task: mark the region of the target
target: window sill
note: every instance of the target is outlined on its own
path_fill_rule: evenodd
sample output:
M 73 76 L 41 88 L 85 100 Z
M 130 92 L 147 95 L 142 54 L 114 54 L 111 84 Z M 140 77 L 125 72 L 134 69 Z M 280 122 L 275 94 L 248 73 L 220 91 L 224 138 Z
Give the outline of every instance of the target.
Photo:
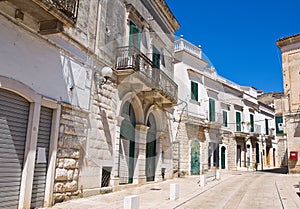
M 189 102 L 193 104 L 199 105 L 200 107 L 200 102 L 192 99 L 190 99 Z

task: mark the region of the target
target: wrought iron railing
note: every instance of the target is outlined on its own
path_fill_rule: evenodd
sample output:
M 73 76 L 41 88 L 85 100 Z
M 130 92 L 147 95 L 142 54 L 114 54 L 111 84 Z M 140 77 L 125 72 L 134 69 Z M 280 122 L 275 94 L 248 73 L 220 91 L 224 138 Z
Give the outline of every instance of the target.
M 139 74 L 150 87 L 162 93 L 170 99 L 173 103 L 177 103 L 177 98 L 178 86 L 168 75 L 158 68 L 155 65 L 148 57 L 141 52 L 134 46 L 127 46 L 118 48 L 117 53 L 116 64 L 116 68 L 118 71 L 121 70 L 132 69 Z
M 76 21 L 77 17 L 79 4 L 79 0 L 41 0 L 41 1 L 54 7 L 63 13 L 67 16 L 75 21 Z

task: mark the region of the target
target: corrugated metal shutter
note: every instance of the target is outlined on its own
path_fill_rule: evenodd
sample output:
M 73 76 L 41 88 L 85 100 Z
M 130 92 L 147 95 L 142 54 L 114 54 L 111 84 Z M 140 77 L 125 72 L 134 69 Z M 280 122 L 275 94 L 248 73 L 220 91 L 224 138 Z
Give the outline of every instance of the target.
M 28 119 L 29 111 L 29 102 L 22 97 L 12 92 L 0 88 L 0 208 L 18 208 L 19 195 L 23 165 L 25 145 L 27 130 Z
M 31 208 L 39 207 L 43 207 L 44 201 L 45 190 L 48 162 L 49 148 L 51 132 L 52 118 L 52 110 L 48 108 L 42 107 L 41 109 L 39 126 L 38 135 L 37 147 L 34 173 L 32 193 L 31 204 Z

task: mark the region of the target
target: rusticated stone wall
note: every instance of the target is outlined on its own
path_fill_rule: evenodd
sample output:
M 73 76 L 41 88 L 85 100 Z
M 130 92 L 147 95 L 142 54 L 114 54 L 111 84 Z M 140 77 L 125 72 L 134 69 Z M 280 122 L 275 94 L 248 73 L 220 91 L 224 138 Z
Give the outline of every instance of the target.
M 82 145 L 86 142 L 87 134 L 88 114 L 80 109 L 67 105 L 62 105 L 61 112 L 59 135 L 57 153 L 57 160 L 55 176 L 54 188 L 53 192 L 54 198 L 54 203 L 65 201 L 76 197 L 80 195 L 80 188 L 78 188 L 79 165 L 79 161 L 83 153 Z

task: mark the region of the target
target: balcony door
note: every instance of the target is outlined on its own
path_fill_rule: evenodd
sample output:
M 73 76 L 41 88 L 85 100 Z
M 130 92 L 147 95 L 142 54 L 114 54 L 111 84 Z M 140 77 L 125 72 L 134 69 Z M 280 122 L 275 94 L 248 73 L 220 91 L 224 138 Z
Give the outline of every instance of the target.
M 141 29 L 132 22 L 130 22 L 130 27 L 129 42 L 129 46 L 133 46 L 138 49 L 140 49 Z

